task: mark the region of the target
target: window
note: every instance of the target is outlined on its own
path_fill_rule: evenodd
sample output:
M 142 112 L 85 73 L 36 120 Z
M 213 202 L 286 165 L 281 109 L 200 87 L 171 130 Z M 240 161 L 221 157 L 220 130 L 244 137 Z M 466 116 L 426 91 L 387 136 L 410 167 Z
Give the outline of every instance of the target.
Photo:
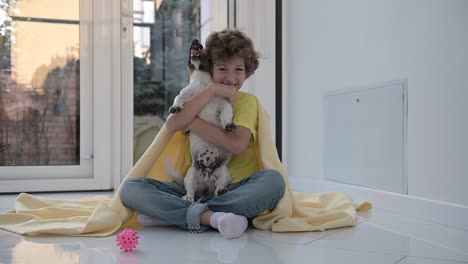
M 104 71 L 112 65 L 106 58 L 110 57 L 102 47 L 108 45 L 105 38 L 98 32 L 103 31 L 104 10 L 96 3 L 90 0 L 42 0 L 30 1 L 0 0 L 0 94 L 0 192 L 18 192 L 109 189 L 111 174 L 109 153 L 111 124 L 107 122 L 95 122 L 95 120 L 110 120 L 111 110 L 108 106 L 110 94 L 109 74 Z M 93 66 L 99 61 L 106 67 Z M 99 105 L 95 105 L 95 98 L 100 98 Z

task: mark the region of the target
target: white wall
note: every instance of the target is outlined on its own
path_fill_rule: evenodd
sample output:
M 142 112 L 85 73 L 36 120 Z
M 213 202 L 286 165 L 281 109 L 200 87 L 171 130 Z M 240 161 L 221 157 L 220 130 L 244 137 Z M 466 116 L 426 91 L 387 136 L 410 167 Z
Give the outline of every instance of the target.
M 462 0 L 340 0 L 333 1 L 295 0 L 286 2 L 286 56 L 288 63 L 285 68 L 287 83 L 283 91 L 287 93 L 287 115 L 283 123 L 287 126 L 287 168 L 291 177 L 323 179 L 323 135 L 322 130 L 323 94 L 329 90 L 352 88 L 402 79 L 408 80 L 408 191 L 409 195 L 468 206 L 468 109 L 468 11 L 468 1 Z

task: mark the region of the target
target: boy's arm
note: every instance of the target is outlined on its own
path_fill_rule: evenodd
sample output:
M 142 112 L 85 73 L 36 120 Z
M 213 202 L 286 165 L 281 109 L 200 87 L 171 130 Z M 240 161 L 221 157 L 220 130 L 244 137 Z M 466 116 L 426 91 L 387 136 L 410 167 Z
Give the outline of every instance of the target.
M 184 106 L 180 112 L 169 115 L 166 121 L 166 125 L 167 129 L 171 132 L 175 132 L 181 130 L 187 126 L 200 112 L 210 100 L 214 97 L 214 92 L 210 89 L 206 89 L 199 94 L 194 96 L 184 104 Z
M 236 155 L 242 154 L 247 148 L 251 138 L 251 133 L 249 129 L 241 126 L 237 126 L 237 129 L 233 132 L 228 132 L 204 120 L 197 117 L 189 124 L 188 128 L 190 131 L 190 133 L 195 133 L 209 142 L 215 145 L 225 149 L 232 153 Z

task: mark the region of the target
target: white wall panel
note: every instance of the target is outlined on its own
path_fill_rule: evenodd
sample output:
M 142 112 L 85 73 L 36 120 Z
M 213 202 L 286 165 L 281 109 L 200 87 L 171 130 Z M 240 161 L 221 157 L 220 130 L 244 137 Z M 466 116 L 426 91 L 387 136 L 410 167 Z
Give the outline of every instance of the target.
M 392 85 L 360 90 L 329 92 L 325 97 L 324 163 L 325 179 L 362 186 L 400 193 L 407 193 L 405 174 L 405 135 L 406 109 L 404 97 L 405 85 L 401 83 Z

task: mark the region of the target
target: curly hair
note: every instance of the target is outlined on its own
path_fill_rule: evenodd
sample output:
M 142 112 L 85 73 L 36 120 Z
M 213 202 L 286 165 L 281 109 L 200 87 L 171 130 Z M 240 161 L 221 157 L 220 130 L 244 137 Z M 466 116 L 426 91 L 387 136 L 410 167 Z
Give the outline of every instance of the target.
M 217 60 L 224 60 L 236 57 L 244 57 L 246 78 L 252 75 L 259 66 L 259 53 L 254 50 L 254 46 L 252 40 L 244 33 L 237 29 L 226 29 L 221 31 L 212 33 L 208 36 L 205 44 L 205 48 L 202 52 L 201 60 L 202 68 L 208 71 L 212 74 L 213 72 L 213 62 Z

